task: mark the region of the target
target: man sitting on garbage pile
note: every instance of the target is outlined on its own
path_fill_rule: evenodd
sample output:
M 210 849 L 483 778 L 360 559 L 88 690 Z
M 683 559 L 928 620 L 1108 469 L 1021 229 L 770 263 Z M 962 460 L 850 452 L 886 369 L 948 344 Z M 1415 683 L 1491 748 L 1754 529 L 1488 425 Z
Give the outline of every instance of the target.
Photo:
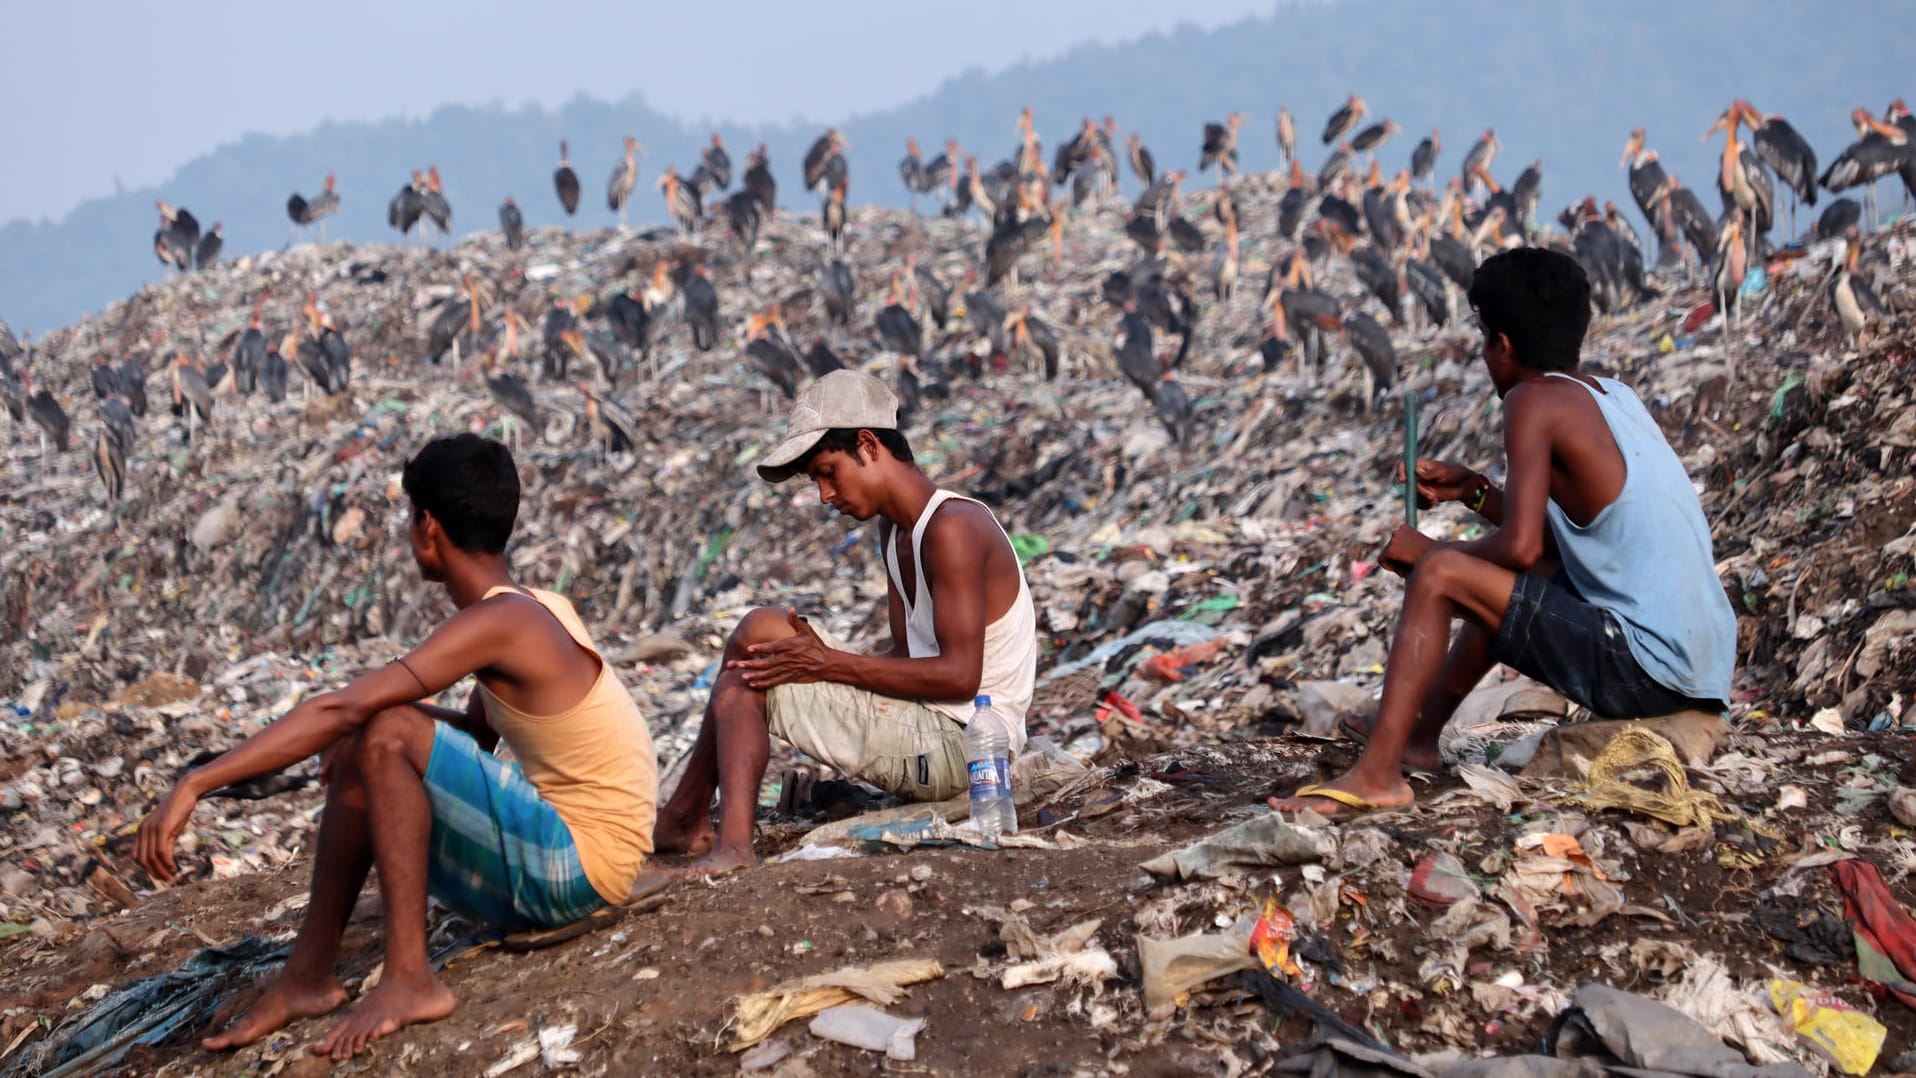
M 1036 669 L 1035 613 L 1023 572 L 1007 536 L 983 504 L 937 487 L 918 467 L 897 422 L 898 402 L 891 390 L 872 375 L 848 370 L 829 373 L 806 388 L 793 405 L 785 438 L 757 466 L 761 477 L 774 484 L 804 473 L 815 482 L 820 500 L 854 521 L 882 518 L 878 536 L 888 568 L 889 650 L 857 655 L 795 611 L 762 608 L 751 611 L 731 633 L 685 775 L 659 814 L 654 840 L 657 851 L 702 854 L 690 872 L 720 873 L 753 863 L 753 820 L 773 734 L 844 775 L 913 801 L 944 800 L 968 789 L 964 733 L 974 695 L 986 694 L 1012 727 L 1012 752 L 1022 748 Z M 721 802 L 716 833 L 708 814 L 715 791 Z
M 405 467 L 402 484 L 412 504 L 410 544 L 422 577 L 443 585 L 458 611 L 408 654 L 336 691 L 313 697 L 223 755 L 183 775 L 140 825 L 135 857 L 157 880 L 177 878 L 174 847 L 200 797 L 319 755 L 328 797 L 318 831 L 310 903 L 284 970 L 253 1007 L 203 1045 L 214 1051 L 251 1043 L 294 1020 L 332 1011 L 348 998 L 332 971 L 342 934 L 370 868 L 377 864 L 385 914 L 385 960 L 380 981 L 313 1049 L 342 1060 L 404 1025 L 443 1018 L 456 1002 L 428 965 L 426 912 L 427 893 L 463 914 L 527 936 L 579 927 L 596 911 L 625 901 L 649 850 L 657 793 L 657 762 L 644 718 L 564 597 L 515 584 L 504 552 L 518 512 L 519 483 L 512 455 L 502 444 L 469 434 L 429 442 Z M 423 703 L 471 675 L 478 683 L 464 711 Z M 489 751 L 503 739 L 521 764 L 507 764 Z
M 1439 734 L 1459 704 L 1496 662 L 1509 665 L 1605 718 L 1648 718 L 1693 709 L 1719 714 L 1726 709 L 1734 663 L 1735 616 L 1716 574 L 1709 527 L 1683 465 L 1634 391 L 1620 382 L 1579 372 L 1579 352 L 1590 318 L 1589 280 L 1573 257 L 1536 247 L 1496 255 L 1479 266 L 1468 295 L 1483 334 L 1483 360 L 1503 405 L 1508 488 L 1499 490 L 1482 474 L 1449 462 L 1418 462 L 1415 479 L 1419 504 L 1460 501 L 1496 528 L 1482 539 L 1437 543 L 1406 524 L 1393 532 L 1379 562 L 1409 580 L 1374 726 L 1345 728 L 1366 745 L 1352 770 L 1330 783 L 1308 785 L 1271 805 L 1286 812 L 1307 808 L 1332 816 L 1410 804 L 1414 796 L 1400 768 L 1439 768 Z

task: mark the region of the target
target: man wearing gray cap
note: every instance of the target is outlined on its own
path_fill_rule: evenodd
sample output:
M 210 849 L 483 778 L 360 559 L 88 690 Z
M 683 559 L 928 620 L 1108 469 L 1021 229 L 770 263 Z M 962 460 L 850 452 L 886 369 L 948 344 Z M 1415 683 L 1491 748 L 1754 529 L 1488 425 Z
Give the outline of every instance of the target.
M 898 399 L 870 374 L 844 369 L 815 380 L 795 401 L 784 438 L 757 466 L 761 477 L 774 484 L 803 473 L 815 482 L 821 501 L 857 521 L 881 518 L 879 534 L 888 570 L 889 650 L 873 655 L 854 654 L 794 611 L 762 607 L 747 614 L 730 636 L 686 773 L 656 821 L 655 850 L 704 854 L 691 871 L 714 874 L 753 863 L 752 824 L 773 734 L 848 776 L 911 800 L 946 800 L 967 788 L 964 730 L 974 696 L 985 693 L 1011 724 L 1013 753 L 1022 748 L 1036 670 L 1035 613 L 1021 568 L 1006 534 L 983 504 L 937 487 L 915 466 L 909 444 L 897 427 Z M 716 831 L 708 814 L 715 791 L 722 796 Z

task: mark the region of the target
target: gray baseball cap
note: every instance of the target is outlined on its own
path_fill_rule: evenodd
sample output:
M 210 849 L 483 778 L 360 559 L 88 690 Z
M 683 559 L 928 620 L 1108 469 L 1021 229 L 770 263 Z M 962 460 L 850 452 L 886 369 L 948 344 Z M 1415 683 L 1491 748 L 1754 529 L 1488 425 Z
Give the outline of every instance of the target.
M 756 466 L 760 476 L 768 482 L 779 483 L 800 473 L 795 463 L 816 445 L 826 432 L 836 429 L 897 429 L 898 400 L 892 390 L 876 377 L 865 372 L 846 369 L 828 373 L 809 384 L 795 399 L 782 441 Z

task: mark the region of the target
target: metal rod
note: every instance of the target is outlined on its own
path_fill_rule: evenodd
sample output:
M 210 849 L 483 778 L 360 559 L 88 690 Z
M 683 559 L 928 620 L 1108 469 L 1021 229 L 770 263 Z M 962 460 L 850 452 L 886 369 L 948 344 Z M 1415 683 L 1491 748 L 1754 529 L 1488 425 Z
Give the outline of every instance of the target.
M 1404 396 L 1405 408 L 1405 441 L 1404 452 L 1405 478 L 1404 499 L 1406 524 L 1412 528 L 1417 528 L 1417 481 L 1416 477 L 1418 458 L 1418 395 L 1414 389 L 1406 388 Z

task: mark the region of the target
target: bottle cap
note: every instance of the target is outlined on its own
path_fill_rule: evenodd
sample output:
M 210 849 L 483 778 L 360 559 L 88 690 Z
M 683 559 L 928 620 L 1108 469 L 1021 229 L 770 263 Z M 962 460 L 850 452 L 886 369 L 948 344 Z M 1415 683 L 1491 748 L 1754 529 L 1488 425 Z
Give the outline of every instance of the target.
M 989 707 L 991 704 L 991 699 L 989 695 L 981 694 L 974 698 L 974 706 L 981 707 Z

